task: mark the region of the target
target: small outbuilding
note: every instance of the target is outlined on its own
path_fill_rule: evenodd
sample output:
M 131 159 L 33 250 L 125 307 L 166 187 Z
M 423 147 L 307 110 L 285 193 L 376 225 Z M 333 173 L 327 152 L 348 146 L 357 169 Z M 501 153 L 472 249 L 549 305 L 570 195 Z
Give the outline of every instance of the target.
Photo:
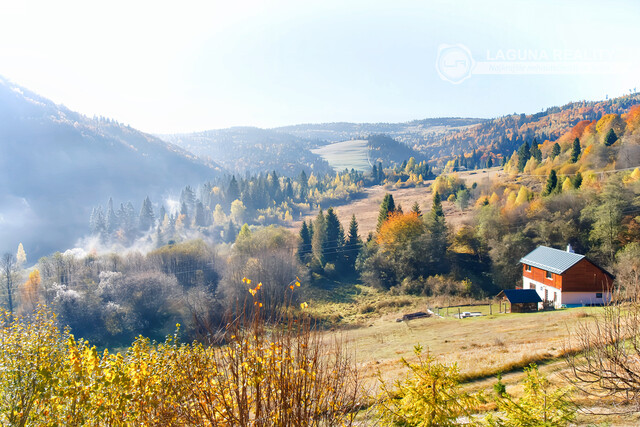
M 501 291 L 497 296 L 498 299 L 509 301 L 510 307 L 510 312 L 515 313 L 534 312 L 538 310 L 538 305 L 543 301 L 535 289 L 512 289 Z

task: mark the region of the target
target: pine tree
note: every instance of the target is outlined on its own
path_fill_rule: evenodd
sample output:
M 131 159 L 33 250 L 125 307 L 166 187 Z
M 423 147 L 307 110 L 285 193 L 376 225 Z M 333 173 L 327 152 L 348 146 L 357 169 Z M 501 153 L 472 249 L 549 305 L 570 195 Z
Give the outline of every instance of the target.
M 304 200 L 307 196 L 308 188 L 308 178 L 304 170 L 302 170 L 299 176 L 298 181 L 300 185 L 300 198 Z
M 395 203 L 392 195 L 388 193 L 384 196 L 380 209 L 377 226 L 377 231 L 379 231 L 382 225 L 387 219 L 390 213 L 393 213 L 395 210 Z
M 326 244 L 326 220 L 322 209 L 320 209 L 318 215 L 317 215 L 313 225 L 312 248 L 313 255 L 320 264 L 320 265 L 324 266 L 325 262 L 324 257 L 324 251 Z
M 526 164 L 529 159 L 530 159 L 531 155 L 530 148 L 528 142 L 525 141 L 520 147 L 518 150 L 518 169 L 521 173 L 523 171 Z
M 552 160 L 556 158 L 560 153 L 561 152 L 561 148 L 559 144 L 557 142 L 553 145 L 552 150 L 550 156 Z
M 240 191 L 238 183 L 235 177 L 235 175 L 233 175 L 229 183 L 226 194 L 225 194 L 227 202 L 230 204 L 231 202 L 240 198 Z
M 106 231 L 109 235 L 118 229 L 119 221 L 113 207 L 113 202 L 112 198 L 109 198 L 106 215 Z
M 412 205 L 411 212 L 416 213 L 418 217 L 422 217 L 422 213 L 419 205 L 417 201 Z
M 303 219 L 303 221 L 299 235 L 300 237 L 300 242 L 298 246 L 298 256 L 301 262 L 307 262 L 312 249 L 311 236 L 307 224 Z
M 152 204 L 148 196 L 143 201 L 139 217 L 139 227 L 142 232 L 148 231 L 155 223 L 155 219 Z
M 580 142 L 579 138 L 575 138 L 573 142 L 571 155 L 570 160 L 571 163 L 576 163 L 580 156 L 581 152 Z
M 605 138 L 605 146 L 610 146 L 614 144 L 618 139 L 618 137 L 612 127 L 608 132 Z
M 194 225 L 199 227 L 203 227 L 206 226 L 205 215 L 205 211 L 204 206 L 200 200 L 197 200 L 196 203 L 195 207 L 194 220 Z
M 331 206 L 327 211 L 325 219 L 326 225 L 326 238 L 323 250 L 324 259 L 327 263 L 331 263 L 335 265 L 338 259 L 338 255 L 341 251 L 343 243 L 343 239 L 340 238 L 340 223 L 334 210 Z
M 191 187 L 188 184 L 182 191 L 180 201 L 181 205 L 185 204 L 187 208 L 187 212 L 185 212 L 186 215 L 190 215 L 194 212 L 195 204 L 195 193 Z
M 583 178 L 580 172 L 577 172 L 572 181 L 572 184 L 573 188 L 578 189 L 579 189 L 582 183 Z
M 379 162 L 378 165 L 378 183 L 382 183 L 385 180 L 386 176 L 382 164 L 382 162 Z
M 558 182 L 556 171 L 552 169 L 549 174 L 543 195 L 549 195 L 556 189 Z
M 534 139 L 531 146 L 530 152 L 532 157 L 536 159 L 539 162 L 543 161 L 542 160 L 542 154 L 538 146 L 537 140 L 534 137 Z
M 106 227 L 105 219 L 103 211 L 101 206 L 93 209 L 90 219 L 90 229 L 92 234 L 96 235 L 101 234 L 105 231 Z
M 372 178 L 375 184 L 376 183 L 378 182 L 378 175 L 377 166 L 374 164 L 372 168 Z
M 346 240 L 344 254 L 345 252 L 345 264 L 348 271 L 355 271 L 355 262 L 360 252 L 362 245 L 362 243 L 358 234 L 358 224 L 355 216 L 353 214 L 350 222 L 348 235 Z
M 447 229 L 445 217 L 439 193 L 435 192 L 433 199 L 433 204 L 430 212 L 426 220 L 426 228 L 429 238 L 428 244 L 423 255 L 425 261 L 425 265 L 429 266 L 432 272 L 445 272 L 447 268 L 447 260 L 446 256 L 447 250 Z

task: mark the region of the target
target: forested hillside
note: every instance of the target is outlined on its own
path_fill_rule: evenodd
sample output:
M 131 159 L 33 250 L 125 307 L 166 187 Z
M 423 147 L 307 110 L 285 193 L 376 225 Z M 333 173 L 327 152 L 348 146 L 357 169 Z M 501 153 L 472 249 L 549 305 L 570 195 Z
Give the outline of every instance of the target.
M 201 182 L 220 174 L 221 170 L 215 163 L 206 164 L 181 148 L 108 119 L 95 118 L 91 119 L 69 110 L 7 81 L 0 79 L 0 181 L 0 240 L 10 247 L 22 240 L 34 256 L 43 255 L 53 250 L 70 247 L 82 235 L 91 206 L 115 194 L 126 200 L 130 198 L 140 200 L 148 195 L 157 197 L 192 182 Z
M 608 114 L 622 114 L 628 112 L 631 107 L 640 103 L 640 93 L 633 94 L 598 102 L 583 101 L 549 108 L 539 113 L 531 114 L 514 114 L 485 121 L 479 124 L 451 132 L 445 135 L 429 135 L 425 139 L 401 140 L 413 146 L 440 165 L 443 165 L 454 156 L 466 154 L 468 158 L 474 152 L 480 163 L 485 164 L 490 157 L 494 164 L 499 164 L 504 157 L 509 157 L 523 142 L 536 140 L 540 144 L 546 141 L 555 141 L 580 122 L 598 120 Z

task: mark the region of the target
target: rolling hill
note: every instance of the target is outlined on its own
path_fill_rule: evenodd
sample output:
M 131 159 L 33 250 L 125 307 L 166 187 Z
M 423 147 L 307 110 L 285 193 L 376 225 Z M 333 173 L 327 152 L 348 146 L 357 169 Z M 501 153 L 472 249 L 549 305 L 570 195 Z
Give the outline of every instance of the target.
M 107 119 L 91 119 L 0 78 L 0 219 L 0 251 L 14 251 L 19 242 L 23 243 L 30 258 L 70 247 L 88 229 L 87 220 L 92 207 L 112 196 L 119 202 L 132 201 L 137 210 L 143 198 L 148 195 L 154 200 L 187 184 L 198 184 L 219 173 L 223 170 L 213 162 L 205 163 L 183 149 L 152 136 Z

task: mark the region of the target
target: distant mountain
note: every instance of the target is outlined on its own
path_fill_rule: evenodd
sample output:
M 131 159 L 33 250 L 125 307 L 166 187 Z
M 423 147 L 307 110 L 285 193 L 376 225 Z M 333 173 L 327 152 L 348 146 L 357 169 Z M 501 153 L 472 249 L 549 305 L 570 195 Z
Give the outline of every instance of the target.
M 207 160 L 215 160 L 228 169 L 239 173 L 268 171 L 275 170 L 281 174 L 296 175 L 302 170 L 323 174 L 332 171 L 331 167 L 322 157 L 310 150 L 338 142 L 359 139 L 366 139 L 371 136 L 384 134 L 407 145 L 411 146 L 425 139 L 427 135 L 439 135 L 483 122 L 485 119 L 465 118 L 434 118 L 401 123 L 338 123 L 302 124 L 271 129 L 263 129 L 252 127 L 241 127 L 184 134 L 158 135 L 162 139 L 175 144 Z M 385 155 L 378 158 L 386 163 L 395 162 L 400 154 L 411 151 L 404 150 L 396 153 L 382 150 Z M 375 149 L 380 152 L 381 147 Z
M 411 146 L 423 140 L 428 136 L 435 136 L 485 122 L 487 119 L 473 118 L 431 118 L 400 123 L 351 123 L 345 122 L 313 124 L 303 124 L 281 127 L 272 130 L 310 140 L 331 142 L 337 142 L 352 139 L 365 139 L 369 136 L 383 134 Z
M 214 130 L 186 134 L 158 135 L 163 139 L 187 150 L 206 160 L 214 160 L 230 171 L 243 174 L 247 172 L 256 173 L 275 170 L 280 174 L 292 176 L 300 173 L 303 169 L 308 173 L 324 174 L 333 171 L 328 163 L 319 156 L 311 152 L 310 148 L 318 145 L 318 143 L 286 133 L 273 130 L 250 127 L 235 127 L 230 129 Z
M 184 150 L 150 135 L 106 119 L 90 119 L 0 78 L 0 251 L 15 250 L 19 242 L 23 242 L 28 255 L 35 256 L 70 247 L 74 241 L 88 230 L 87 220 L 93 206 L 106 202 L 111 195 L 118 202 L 131 201 L 138 210 L 144 197 L 148 195 L 155 201 L 172 189 L 178 190 L 186 184 L 199 184 L 221 172 L 221 168 L 213 162 L 205 163 Z

